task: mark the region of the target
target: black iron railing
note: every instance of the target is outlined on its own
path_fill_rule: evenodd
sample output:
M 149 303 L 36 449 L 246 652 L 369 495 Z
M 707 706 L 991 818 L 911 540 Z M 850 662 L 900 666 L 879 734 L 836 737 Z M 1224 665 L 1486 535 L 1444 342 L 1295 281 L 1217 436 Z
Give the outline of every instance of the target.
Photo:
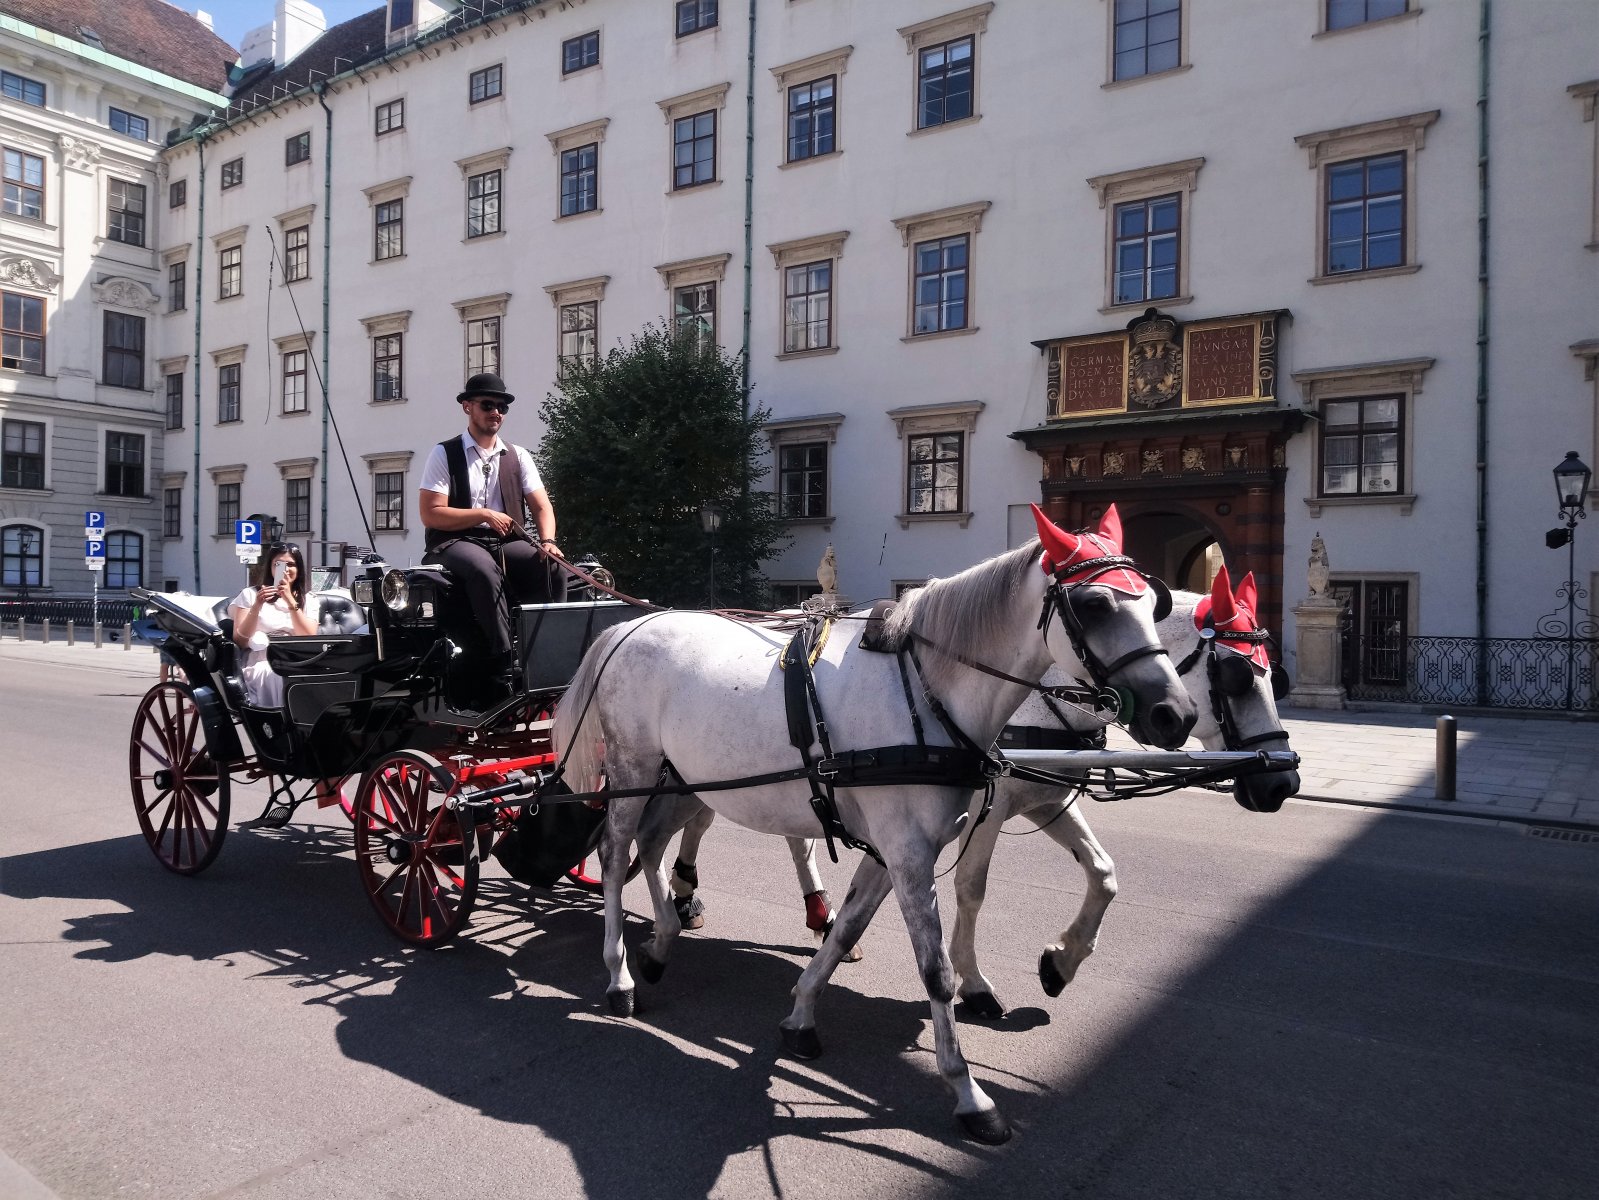
M 13 628 L 20 619 L 31 625 L 39 625 L 46 620 L 63 628 L 68 620 L 87 629 L 94 621 L 95 605 L 91 598 L 56 599 L 30 599 L 25 601 L 18 599 L 0 600 L 0 624 Z M 106 598 L 98 602 L 98 620 L 104 626 L 119 627 L 137 620 L 142 613 L 141 607 L 131 600 Z
M 1360 639 L 1344 658 L 1344 686 L 1352 700 L 1560 711 L 1599 711 L 1599 640 L 1580 638 L 1493 638 L 1414 636 Z

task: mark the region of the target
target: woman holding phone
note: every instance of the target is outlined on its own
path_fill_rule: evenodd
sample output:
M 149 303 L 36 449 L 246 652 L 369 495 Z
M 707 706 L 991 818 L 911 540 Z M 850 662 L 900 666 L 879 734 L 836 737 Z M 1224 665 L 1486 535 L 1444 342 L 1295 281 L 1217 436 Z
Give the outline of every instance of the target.
M 320 599 L 308 593 L 307 574 L 299 546 L 292 543 L 277 543 L 267 548 L 267 559 L 271 582 L 258 587 L 246 587 L 230 603 L 228 612 L 234 623 L 234 641 L 247 653 L 242 674 L 249 703 L 261 707 L 281 707 L 283 702 L 283 682 L 267 661 L 266 644 L 270 637 L 296 635 L 309 636 L 317 634 L 320 621 Z

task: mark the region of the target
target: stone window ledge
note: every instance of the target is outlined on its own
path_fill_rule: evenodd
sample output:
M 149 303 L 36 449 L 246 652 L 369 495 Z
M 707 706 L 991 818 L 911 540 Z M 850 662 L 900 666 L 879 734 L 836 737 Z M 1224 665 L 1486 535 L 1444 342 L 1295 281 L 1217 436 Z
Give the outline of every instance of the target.
M 907 131 L 906 136 L 914 138 L 935 134 L 945 130 L 973 125 L 980 121 L 984 115 L 980 112 L 974 112 L 971 116 L 952 121 L 948 121 Z
M 1158 72 L 1149 73 L 1125 79 L 1107 81 L 1099 86 L 1104 90 L 1117 90 L 1153 80 L 1163 79 L 1183 73 L 1192 69 L 1192 63 L 1184 62 L 1177 66 Z
M 1319 519 L 1324 508 L 1390 506 L 1398 509 L 1400 515 L 1410 515 L 1416 498 L 1414 494 L 1394 494 L 1306 497 L 1304 501 L 1311 517 Z
M 773 356 L 777 361 L 789 361 L 827 356 L 838 353 L 839 347 L 833 346 L 804 350 L 783 352 Z
M 904 343 L 920 343 L 970 335 L 980 332 L 981 326 L 970 326 L 965 328 L 902 336 L 900 340 Z
M 782 517 L 778 518 L 787 526 L 805 526 L 818 527 L 824 530 L 831 530 L 835 517 L 831 514 L 818 517 Z
M 1190 304 L 1194 301 L 1190 294 L 1175 297 L 1126 303 L 1101 307 L 1098 311 L 1103 315 L 1140 313 L 1152 305 L 1162 309 Z
M 931 523 L 958 523 L 961 528 L 966 528 L 973 515 L 969 510 L 959 512 L 913 513 L 899 513 L 896 518 L 902 528 L 909 528 L 912 524 Z
M 1353 271 L 1327 275 L 1320 275 L 1310 278 L 1307 282 L 1316 286 L 1341 283 L 1356 280 L 1366 280 L 1410 275 L 1419 272 L 1421 264 L 1407 264 L 1393 267 L 1359 271 Z
M 1322 28 L 1312 36 L 1312 40 L 1335 37 L 1374 27 L 1383 27 L 1415 19 L 1421 15 L 1424 10 L 1420 6 L 1388 17 L 1371 20 L 1336 29 Z

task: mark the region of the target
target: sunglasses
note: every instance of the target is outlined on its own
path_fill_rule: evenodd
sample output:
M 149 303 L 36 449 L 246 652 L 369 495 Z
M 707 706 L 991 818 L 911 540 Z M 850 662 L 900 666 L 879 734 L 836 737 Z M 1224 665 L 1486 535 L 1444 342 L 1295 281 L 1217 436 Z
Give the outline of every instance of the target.
M 476 402 L 483 413 L 497 412 L 503 415 L 507 413 L 509 408 L 509 402 L 503 402 L 484 399 L 480 399 Z

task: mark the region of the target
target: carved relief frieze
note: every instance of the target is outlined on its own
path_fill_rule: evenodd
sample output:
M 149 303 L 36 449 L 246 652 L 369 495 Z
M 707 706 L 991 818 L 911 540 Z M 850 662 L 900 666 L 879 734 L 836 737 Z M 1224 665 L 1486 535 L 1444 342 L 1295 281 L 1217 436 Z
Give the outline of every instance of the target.
M 92 285 L 98 302 L 119 307 L 152 310 L 157 306 L 159 298 L 152 289 L 137 280 L 120 276 L 109 276 Z
M 62 278 L 54 271 L 43 260 L 21 255 L 10 255 L 0 259 L 0 283 L 43 291 L 54 291 Z
M 1125 472 L 1125 453 L 1117 450 L 1104 452 L 1102 463 L 1102 476 L 1109 478 L 1115 478 L 1123 476 Z
M 71 168 L 84 171 L 92 170 L 99 162 L 102 147 L 89 139 L 78 138 L 64 133 L 59 135 L 59 143 L 65 165 Z
M 1203 472 L 1206 468 L 1206 460 L 1205 451 L 1202 446 L 1190 446 L 1182 449 L 1181 458 L 1182 469 L 1186 472 Z
M 1158 449 L 1144 450 L 1141 455 L 1141 474 L 1148 475 L 1165 473 L 1165 455 L 1163 450 Z

